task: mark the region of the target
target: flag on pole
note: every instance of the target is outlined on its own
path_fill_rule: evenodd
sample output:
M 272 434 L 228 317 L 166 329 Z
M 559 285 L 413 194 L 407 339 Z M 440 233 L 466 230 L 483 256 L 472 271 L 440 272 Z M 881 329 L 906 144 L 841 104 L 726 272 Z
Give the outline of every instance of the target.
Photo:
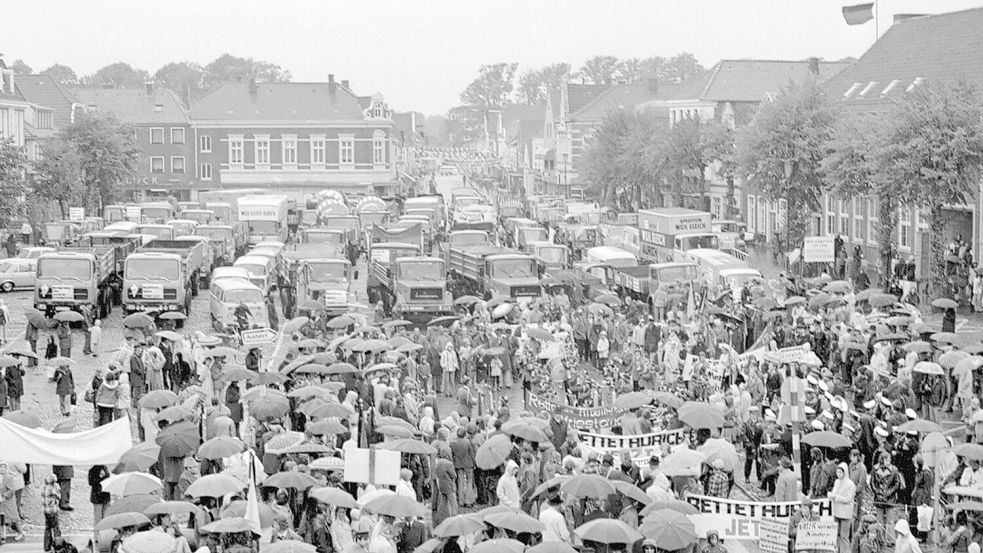
M 249 455 L 249 488 L 247 494 L 247 502 L 244 515 L 244 519 L 249 522 L 252 530 L 255 534 L 261 534 L 261 526 L 259 513 L 258 500 L 255 482 L 255 463 L 253 458 L 253 454 L 250 450 Z
M 844 6 L 842 9 L 843 16 L 847 25 L 860 25 L 866 23 L 874 18 L 873 9 L 874 3 L 866 3 L 849 6 Z

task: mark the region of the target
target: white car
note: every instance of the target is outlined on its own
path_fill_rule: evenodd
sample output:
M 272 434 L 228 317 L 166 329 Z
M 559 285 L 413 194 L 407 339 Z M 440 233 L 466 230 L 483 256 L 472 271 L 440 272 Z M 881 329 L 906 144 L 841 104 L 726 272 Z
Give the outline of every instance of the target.
M 33 289 L 35 284 L 37 264 L 37 258 L 10 258 L 0 261 L 0 291 L 7 293 L 14 291 L 16 289 Z

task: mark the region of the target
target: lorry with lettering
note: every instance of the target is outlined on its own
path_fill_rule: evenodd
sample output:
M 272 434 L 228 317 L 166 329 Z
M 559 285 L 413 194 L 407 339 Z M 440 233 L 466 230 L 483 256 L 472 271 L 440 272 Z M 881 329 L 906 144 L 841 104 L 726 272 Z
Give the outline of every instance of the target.
M 249 236 L 249 243 L 253 244 L 265 240 L 273 240 L 286 241 L 288 233 L 287 219 L 288 197 L 279 195 L 255 195 L 238 198 L 237 204 L 238 220 L 246 224 Z
M 642 209 L 638 213 L 638 221 L 641 243 L 642 257 L 659 261 L 673 261 L 676 253 L 698 248 L 719 249 L 719 242 L 711 227 L 711 213 L 676 207 L 672 208 Z
M 449 251 L 449 266 L 455 297 L 466 294 L 488 297 L 498 295 L 519 300 L 527 300 L 541 295 L 540 274 L 538 263 L 534 257 L 509 248 L 487 245 L 478 246 L 450 246 Z
M 84 306 L 89 306 L 99 318 L 105 318 L 111 313 L 114 297 L 118 297 L 119 284 L 118 261 L 117 256 L 120 251 L 115 245 L 89 245 L 76 247 L 64 247 L 55 252 L 42 254 L 38 259 L 34 291 L 34 307 L 52 317 L 56 311 L 71 310 L 79 311 Z
M 126 313 L 139 312 L 156 313 L 166 311 L 178 311 L 187 315 L 190 309 L 191 299 L 199 292 L 200 279 L 209 277 L 201 274 L 206 268 L 206 249 L 203 243 L 169 240 L 155 240 L 126 257 L 123 275 L 123 303 Z
M 414 244 L 393 242 L 373 244 L 370 253 L 370 279 L 374 287 L 370 292 L 370 301 L 382 301 L 384 308 L 398 318 L 410 320 L 414 322 L 425 322 L 442 315 L 450 314 L 454 311 L 453 298 L 447 287 L 446 264 L 444 260 L 439 258 L 419 255 L 419 250 Z

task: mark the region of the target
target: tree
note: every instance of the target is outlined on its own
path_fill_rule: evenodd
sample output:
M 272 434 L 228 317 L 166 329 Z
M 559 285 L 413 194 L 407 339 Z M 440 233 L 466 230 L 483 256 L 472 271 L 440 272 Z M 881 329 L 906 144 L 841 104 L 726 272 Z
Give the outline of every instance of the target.
M 516 93 L 517 97 L 517 103 L 529 105 L 545 103 L 550 90 L 556 89 L 569 78 L 570 70 L 570 65 L 566 63 L 555 63 L 536 70 L 529 70 L 519 77 Z
M 448 111 L 445 127 L 449 144 L 456 147 L 469 146 L 479 141 L 484 131 L 484 113 L 479 109 L 468 106 L 458 106 Z
M 122 123 L 111 114 L 96 112 L 79 114 L 73 123 L 61 130 L 58 137 L 72 144 L 79 157 L 82 187 L 85 192 L 87 207 L 94 212 L 117 199 L 121 182 L 135 173 L 138 166 L 140 151 L 136 145 L 134 128 Z
M 815 80 L 808 80 L 800 84 L 790 84 L 775 97 L 762 103 L 752 123 L 744 128 L 738 139 L 737 154 L 741 171 L 746 175 L 748 184 L 757 188 L 772 201 L 785 201 L 783 232 L 779 247 L 789 251 L 801 244 L 813 212 L 818 211 L 824 187 L 820 165 L 826 154 L 836 116 L 831 102 L 820 88 Z
M 890 169 L 890 177 L 896 185 L 895 192 L 903 205 L 912 205 L 927 213 L 930 227 L 930 254 L 933 285 L 938 292 L 945 283 L 945 232 L 947 225 L 942 208 L 948 204 L 962 204 L 971 196 L 979 183 L 983 161 L 983 108 L 973 87 L 965 82 L 951 83 L 927 82 L 903 96 L 889 112 L 883 143 L 884 165 Z
M 621 61 L 613 77 L 618 81 L 633 82 L 639 82 L 645 79 L 645 60 L 637 58 L 629 58 Z
M 663 193 L 659 185 L 662 180 L 664 134 L 660 132 L 662 124 L 648 112 L 630 109 L 616 109 L 606 113 L 594 136 L 588 144 L 583 163 L 583 173 L 595 187 L 593 191 L 605 205 L 612 205 L 626 211 L 634 211 L 645 205 L 663 205 Z
M 27 161 L 23 148 L 19 147 L 10 139 L 0 140 L 0 224 L 5 228 L 20 214 L 26 190 L 25 185 L 24 168 Z
M 255 59 L 237 57 L 227 53 L 211 62 L 204 67 L 205 75 L 205 87 L 213 87 L 228 82 L 240 81 L 247 82 L 251 79 L 261 83 L 268 82 L 289 82 L 291 78 L 290 72 L 273 63 Z
M 687 182 L 697 185 L 688 187 L 690 192 L 698 192 L 701 198 L 705 200 L 707 192 L 706 173 L 710 164 L 719 163 L 722 173 L 728 180 L 728 218 L 730 214 L 729 209 L 733 202 L 733 133 L 730 128 L 715 120 L 703 122 L 697 118 L 680 120 L 670 131 L 666 151 L 666 167 L 672 186 L 674 205 L 681 205 L 681 194 L 686 187 L 682 185 Z
M 662 65 L 662 71 L 659 75 L 660 79 L 671 82 L 685 82 L 699 78 L 706 74 L 706 69 L 696 59 L 691 53 L 682 53 L 675 56 Z
M 16 59 L 12 64 L 10 68 L 18 75 L 29 75 L 33 74 L 33 69 L 21 59 Z
M 93 74 L 84 78 L 85 83 L 91 86 L 98 87 L 104 85 L 113 85 L 117 88 L 130 88 L 141 87 L 150 80 L 149 74 L 146 70 L 134 68 L 125 62 L 116 62 L 116 63 L 108 65 L 98 70 Z
M 588 59 L 580 69 L 579 74 L 584 81 L 591 84 L 612 84 L 620 69 L 622 62 L 614 56 L 606 55 L 601 55 Z
M 873 198 L 876 202 L 878 222 L 877 233 L 880 249 L 880 273 L 884 279 L 882 285 L 888 287 L 898 220 L 899 196 L 887 162 L 885 147 L 886 118 L 882 112 L 875 114 L 862 114 L 841 118 L 836 124 L 828 146 L 829 152 L 821 164 L 825 181 L 831 193 L 840 198 Z
M 205 71 L 198 63 L 185 61 L 186 62 L 172 62 L 160 68 L 154 75 L 155 81 L 180 95 L 186 106 L 200 97 L 203 91 Z
M 82 158 L 74 143 L 60 136 L 56 136 L 44 142 L 42 147 L 43 155 L 34 165 L 33 191 L 37 196 L 57 203 L 62 218 L 68 218 L 68 207 L 86 204 L 87 196 L 82 173 Z
M 64 86 L 73 87 L 77 85 L 79 80 L 77 74 L 70 67 L 56 63 L 41 72 L 41 74 L 47 75 Z
M 517 63 L 498 63 L 490 65 L 482 65 L 479 71 L 479 76 L 469 84 L 461 94 L 460 98 L 464 105 L 481 108 L 498 108 L 510 103 L 510 97 L 514 87 L 513 82 L 518 65 Z

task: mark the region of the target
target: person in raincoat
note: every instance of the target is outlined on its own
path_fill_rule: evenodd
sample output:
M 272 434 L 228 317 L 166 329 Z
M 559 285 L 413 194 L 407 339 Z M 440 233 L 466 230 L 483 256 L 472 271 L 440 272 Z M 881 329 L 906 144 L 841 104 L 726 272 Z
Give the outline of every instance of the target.
M 908 521 L 900 518 L 895 524 L 895 553 L 922 553 L 919 545 L 917 541 L 911 533 L 909 526 Z
M 521 505 L 521 497 L 518 482 L 516 478 L 518 471 L 518 466 L 514 460 L 508 459 L 505 470 L 498 482 L 496 489 L 496 495 L 501 505 L 515 509 L 520 509 Z

